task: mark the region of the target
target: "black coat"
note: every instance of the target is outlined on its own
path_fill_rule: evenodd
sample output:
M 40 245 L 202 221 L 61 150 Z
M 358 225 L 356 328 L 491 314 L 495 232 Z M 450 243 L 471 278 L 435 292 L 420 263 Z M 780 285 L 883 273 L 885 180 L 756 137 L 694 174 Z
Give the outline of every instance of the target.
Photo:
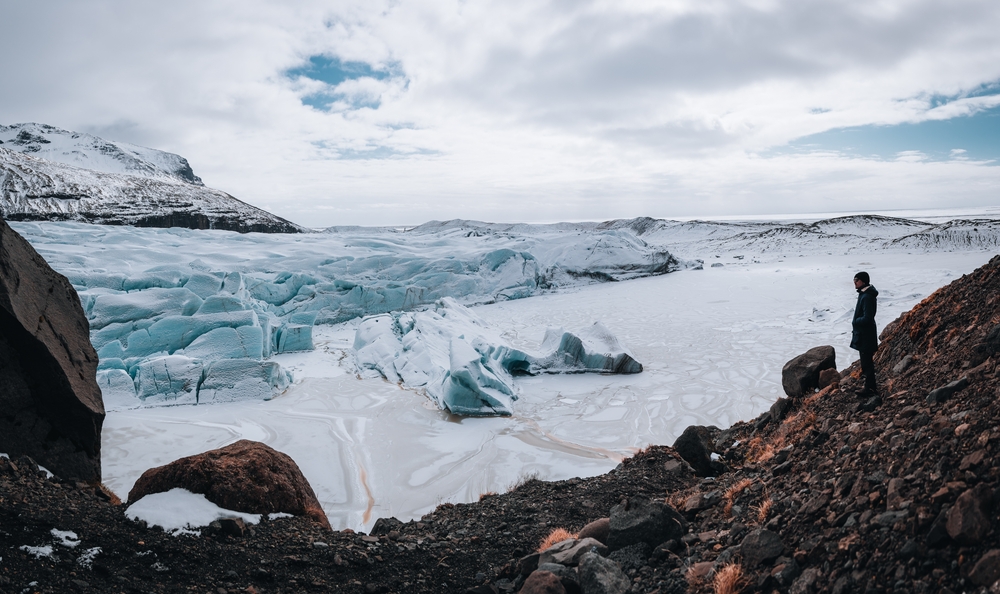
M 878 346 L 877 331 L 875 320 L 877 308 L 877 298 L 878 292 L 872 284 L 858 291 L 859 295 L 853 319 L 853 332 L 850 347 L 861 352 L 870 353 L 874 352 Z

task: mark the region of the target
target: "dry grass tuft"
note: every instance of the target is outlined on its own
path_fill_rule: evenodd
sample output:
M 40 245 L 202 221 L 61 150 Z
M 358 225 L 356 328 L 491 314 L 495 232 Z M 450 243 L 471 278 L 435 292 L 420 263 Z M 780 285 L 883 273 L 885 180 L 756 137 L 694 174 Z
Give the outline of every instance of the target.
M 485 499 L 496 495 L 496 493 L 492 491 L 488 491 L 479 495 L 479 501 L 483 501 Z
M 690 591 L 699 591 L 704 583 L 704 580 L 696 575 L 696 569 L 692 566 L 688 568 L 684 578 L 688 581 Z
M 541 552 L 560 542 L 569 539 L 573 539 L 577 537 L 577 533 L 572 533 L 562 528 L 555 528 L 540 544 L 536 552 Z
M 741 590 L 744 583 L 744 579 L 742 569 L 739 564 L 726 564 L 717 571 L 713 580 L 713 588 L 715 594 L 736 594 Z
M 779 435 L 775 437 L 770 441 L 766 442 L 759 438 L 754 438 L 748 446 L 748 451 L 747 460 L 752 463 L 761 463 L 770 460 L 780 448 L 784 447 L 784 438 Z
M 765 491 L 764 497 L 759 505 L 752 508 L 755 511 L 758 524 L 763 525 L 765 524 L 770 514 L 774 502 Z
M 748 487 L 753 484 L 753 480 L 748 478 L 743 478 L 728 488 L 724 496 L 725 501 L 724 512 L 725 517 L 730 517 L 735 499 Z
M 116 506 L 120 506 L 122 502 L 118 496 L 109 488 L 105 484 L 101 482 L 92 482 L 91 485 L 100 491 L 105 495 L 112 505 Z

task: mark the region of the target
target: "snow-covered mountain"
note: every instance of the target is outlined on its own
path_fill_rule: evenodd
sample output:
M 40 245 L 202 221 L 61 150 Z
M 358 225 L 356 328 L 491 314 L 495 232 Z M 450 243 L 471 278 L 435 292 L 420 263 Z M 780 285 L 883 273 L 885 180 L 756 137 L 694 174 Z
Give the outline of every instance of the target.
M 106 141 L 97 137 L 39 124 L 0 125 L 0 213 L 8 220 L 72 220 L 99 224 L 206 229 L 210 228 L 243 232 L 302 232 L 302 227 L 238 200 L 222 191 L 205 187 L 184 158 L 174 154 L 124 143 Z
M 704 258 L 707 254 L 754 253 L 758 254 L 894 252 L 914 249 L 936 251 L 994 249 L 1000 241 L 1000 222 L 990 219 L 959 219 L 938 223 L 869 214 L 860 214 L 824 219 L 813 222 L 755 221 L 679 221 L 644 218 L 608 221 L 597 225 L 597 229 L 627 229 L 649 244 L 657 246 L 683 258 Z
M 33 123 L 0 126 L 0 146 L 7 149 L 51 161 L 100 172 L 135 175 L 143 177 L 173 181 L 177 180 L 201 186 L 203 181 L 196 176 L 187 160 L 179 155 L 122 142 L 109 141 L 89 134 L 69 131 L 48 125 Z

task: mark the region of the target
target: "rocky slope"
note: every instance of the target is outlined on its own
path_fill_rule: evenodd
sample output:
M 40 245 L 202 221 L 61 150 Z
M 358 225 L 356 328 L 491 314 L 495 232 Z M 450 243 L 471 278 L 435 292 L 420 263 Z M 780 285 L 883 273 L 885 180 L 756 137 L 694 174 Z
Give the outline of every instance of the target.
M 244 232 L 301 232 L 302 227 L 238 200 L 223 192 L 205 187 L 184 158 L 173 154 L 128 144 L 110 142 L 96 137 L 38 124 L 0 125 L 0 215 L 9 220 L 70 220 L 102 224 L 203 229 L 211 228 Z
M 1000 262 L 1000 258 L 943 288 L 886 328 L 876 362 L 884 392 L 881 398 L 859 401 L 852 392 L 860 387 L 856 365 L 825 379 L 833 382 L 818 392 L 778 401 L 769 413 L 722 431 L 709 427 L 690 431 L 708 443 L 701 453 L 684 446 L 685 457 L 719 455 L 698 475 L 673 447 L 652 446 L 603 476 L 548 483 L 530 479 L 504 495 L 485 494 L 477 504 L 443 505 L 417 521 L 380 520 L 370 535 L 325 531 L 303 517 L 268 521 L 250 529 L 214 527 L 197 537 L 176 537 L 132 523 L 93 486 L 43 478 L 26 458 L 0 465 L 0 591 L 427 592 L 795 592 L 996 592 L 1000 587 L 1000 538 L 997 509 L 1000 469 L 995 463 L 1000 443 L 996 358 L 1000 347 Z M 571 554 L 563 543 L 543 557 L 532 554 L 556 527 L 574 533 L 585 528 L 597 542 Z M 75 531 L 80 544 L 73 547 L 58 544 L 54 529 Z M 52 556 L 34 557 L 28 548 L 52 545 Z

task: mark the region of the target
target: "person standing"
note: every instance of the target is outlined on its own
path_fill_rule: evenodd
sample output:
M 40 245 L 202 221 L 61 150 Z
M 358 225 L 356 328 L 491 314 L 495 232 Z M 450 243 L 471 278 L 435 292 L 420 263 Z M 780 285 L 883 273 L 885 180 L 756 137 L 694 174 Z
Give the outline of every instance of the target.
M 866 271 L 860 271 L 854 277 L 854 284 L 858 294 L 858 299 L 853 319 L 853 332 L 850 347 L 859 351 L 862 372 L 865 377 L 864 389 L 856 393 L 860 397 L 865 398 L 877 395 L 877 387 L 873 357 L 878 345 L 877 332 L 875 317 L 877 309 L 877 298 L 878 292 L 875 287 L 870 284 L 870 276 Z

